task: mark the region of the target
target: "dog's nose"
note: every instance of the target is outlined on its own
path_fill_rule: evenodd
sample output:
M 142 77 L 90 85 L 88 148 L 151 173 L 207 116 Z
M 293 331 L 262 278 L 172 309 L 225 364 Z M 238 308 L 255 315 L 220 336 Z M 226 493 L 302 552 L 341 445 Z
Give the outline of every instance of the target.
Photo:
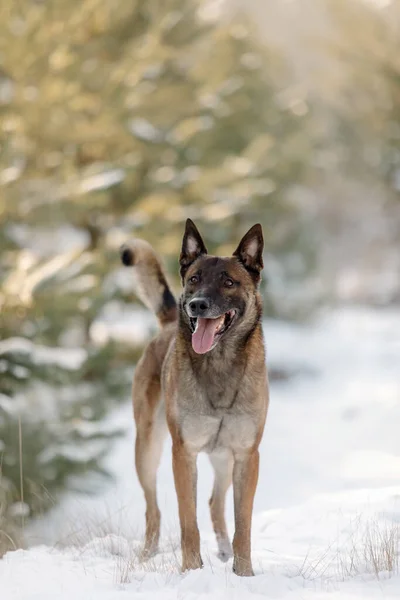
M 211 304 L 209 300 L 205 298 L 194 298 L 196 299 L 192 299 L 189 303 L 189 307 L 193 317 L 202 317 L 210 308 Z

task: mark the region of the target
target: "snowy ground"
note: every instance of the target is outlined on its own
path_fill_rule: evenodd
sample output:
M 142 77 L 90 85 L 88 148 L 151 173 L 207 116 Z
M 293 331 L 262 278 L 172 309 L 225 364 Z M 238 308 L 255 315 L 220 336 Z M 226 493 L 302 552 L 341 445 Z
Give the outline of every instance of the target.
M 133 595 L 142 598 L 262 598 L 366 600 L 370 598 L 400 598 L 400 578 L 396 556 L 399 549 L 400 495 L 400 312 L 347 308 L 323 315 L 314 326 L 294 326 L 271 321 L 265 324 L 269 365 L 275 369 L 288 368 L 293 376 L 273 384 L 269 417 L 261 449 L 261 473 L 256 497 L 253 527 L 253 560 L 256 577 L 244 580 L 231 574 L 231 564 L 224 565 L 218 561 L 208 513 L 208 499 L 211 488 L 211 470 L 204 455 L 199 458 L 199 491 L 198 512 L 205 569 L 183 575 L 179 571 L 179 538 L 176 499 L 172 478 L 170 444 L 166 446 L 159 474 L 159 499 L 163 517 L 162 552 L 150 563 L 140 564 L 136 555 L 143 535 L 144 502 L 133 468 L 133 431 L 130 406 L 126 406 L 114 418 L 127 426 L 127 436 L 118 443 L 108 461 L 116 476 L 116 484 L 97 497 L 68 496 L 52 514 L 36 524 L 29 533 L 32 550 L 9 553 L 0 563 L 1 600 L 89 599 L 112 600 Z M 232 496 L 226 509 L 232 533 Z M 391 559 L 393 574 L 385 571 Z

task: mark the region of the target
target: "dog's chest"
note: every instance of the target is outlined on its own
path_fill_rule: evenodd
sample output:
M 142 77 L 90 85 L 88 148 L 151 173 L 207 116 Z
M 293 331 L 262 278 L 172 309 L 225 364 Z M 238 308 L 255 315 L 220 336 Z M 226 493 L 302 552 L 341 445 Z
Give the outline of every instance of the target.
M 181 434 L 186 445 L 190 447 L 197 452 L 203 451 L 209 453 L 220 448 L 229 448 L 235 451 L 245 450 L 253 445 L 257 432 L 257 426 L 255 418 L 249 414 L 241 414 L 237 412 L 230 412 L 222 410 L 214 410 L 195 414 L 190 411 L 181 415 Z

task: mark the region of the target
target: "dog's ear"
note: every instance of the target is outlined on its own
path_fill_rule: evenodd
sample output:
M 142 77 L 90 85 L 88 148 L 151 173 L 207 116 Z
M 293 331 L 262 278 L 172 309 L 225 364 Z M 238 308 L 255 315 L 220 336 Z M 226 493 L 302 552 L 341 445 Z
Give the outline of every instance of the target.
M 253 278 L 256 283 L 258 283 L 260 279 L 260 274 L 263 267 L 263 252 L 264 244 L 261 224 L 256 224 L 245 234 L 232 256 L 236 256 Z
M 179 260 L 180 266 L 180 274 L 183 282 L 186 272 L 189 267 L 200 255 L 207 254 L 207 250 L 200 234 L 192 219 L 187 219 L 186 224 L 182 245 L 182 248 Z

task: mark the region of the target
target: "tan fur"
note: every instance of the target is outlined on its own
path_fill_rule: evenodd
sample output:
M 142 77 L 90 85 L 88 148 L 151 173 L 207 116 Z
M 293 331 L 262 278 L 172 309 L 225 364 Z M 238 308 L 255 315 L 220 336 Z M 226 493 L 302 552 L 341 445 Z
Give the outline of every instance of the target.
M 162 301 L 164 289 L 169 290 L 163 267 L 157 255 L 150 244 L 144 240 L 139 239 L 135 239 L 129 244 L 124 245 L 121 249 L 121 254 L 129 254 L 129 263 L 124 263 L 135 267 L 133 271 L 136 285 L 136 294 L 148 308 L 156 314 L 162 326 L 176 319 L 176 308 L 165 305 Z
M 164 326 L 156 338 L 150 342 L 136 368 L 133 386 L 134 413 L 137 431 L 136 444 L 136 468 L 146 499 L 146 533 L 143 555 L 144 559 L 157 551 L 160 531 L 160 514 L 156 497 L 156 473 L 161 455 L 162 443 L 167 432 L 166 423 L 172 438 L 173 471 L 178 500 L 181 529 L 182 559 L 182 571 L 201 567 L 200 539 L 196 516 L 197 453 L 203 451 L 208 453 L 215 473 L 215 480 L 210 502 L 211 517 L 218 544 L 220 558 L 225 561 L 232 555 L 232 548 L 228 536 L 224 513 L 226 492 L 233 480 L 234 491 L 235 532 L 233 540 L 233 569 L 236 574 L 246 576 L 253 574 L 251 562 L 251 522 L 254 496 L 257 484 L 259 464 L 258 448 L 264 428 L 268 405 L 268 384 L 261 322 L 261 301 L 253 273 L 245 268 L 236 256 L 224 259 L 208 256 L 203 243 L 200 254 L 192 263 L 181 256 L 183 279 L 187 282 L 198 269 L 205 273 L 222 265 L 237 282 L 235 300 L 245 307 L 237 322 L 215 348 L 205 354 L 196 354 L 192 348 L 183 310 L 185 297 L 182 296 L 177 322 L 171 319 L 172 311 L 162 311 L 160 296 L 156 294 L 161 266 L 151 247 L 136 240 L 133 245 L 136 255 L 131 264 L 140 264 L 141 296 L 148 297 L 147 303 L 160 314 L 169 313 L 169 319 L 159 320 Z M 233 291 L 224 288 L 220 294 L 227 303 L 234 303 Z M 254 251 L 253 239 L 249 240 L 250 249 Z M 190 237 L 189 252 L 194 245 Z

